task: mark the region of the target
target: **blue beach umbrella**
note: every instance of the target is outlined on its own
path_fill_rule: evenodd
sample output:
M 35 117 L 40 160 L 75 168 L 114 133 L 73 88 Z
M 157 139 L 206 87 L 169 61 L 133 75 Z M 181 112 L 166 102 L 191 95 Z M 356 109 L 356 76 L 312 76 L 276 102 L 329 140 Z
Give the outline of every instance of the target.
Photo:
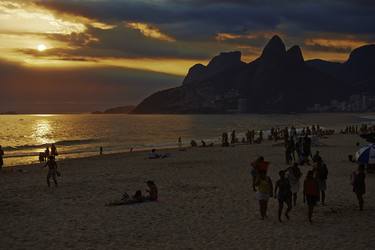
M 361 148 L 356 154 L 356 158 L 358 163 L 367 164 L 375 164 L 375 144 L 370 144 L 366 146 Z

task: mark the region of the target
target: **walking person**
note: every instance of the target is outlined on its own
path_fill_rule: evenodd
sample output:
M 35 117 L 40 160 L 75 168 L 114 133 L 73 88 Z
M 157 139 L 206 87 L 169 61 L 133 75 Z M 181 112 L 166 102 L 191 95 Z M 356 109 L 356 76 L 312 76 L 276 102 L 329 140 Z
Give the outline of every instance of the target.
M 352 173 L 352 178 L 353 192 L 355 193 L 358 200 L 359 206 L 360 211 L 363 211 L 364 202 L 363 197 L 366 191 L 365 179 L 366 175 L 365 174 L 365 170 L 364 165 L 359 165 L 358 168 L 358 170 Z
M 317 178 L 320 195 L 320 200 L 322 205 L 325 206 L 325 202 L 327 185 L 326 180 L 327 182 L 328 174 L 328 170 L 327 166 L 323 161 L 321 157 L 319 158 L 318 159 L 315 168 L 316 180 Z
M 292 167 L 290 167 L 287 169 L 288 173 L 288 180 L 290 184 L 293 198 L 293 203 L 294 207 L 296 206 L 297 196 L 298 193 L 300 188 L 300 180 L 302 176 L 302 173 L 299 167 L 298 168 L 298 163 L 294 163 Z
M 267 219 L 267 214 L 268 202 L 269 198 L 273 196 L 273 186 L 271 178 L 267 176 L 266 172 L 261 170 L 258 174 L 255 184 L 256 190 L 257 190 L 256 194 L 256 198 L 259 202 L 259 203 L 261 218 L 263 221 L 266 217 Z
M 47 163 L 43 166 L 43 168 L 48 166 L 47 183 L 48 187 L 50 187 L 50 180 L 51 176 L 54 182 L 56 188 L 58 185 L 57 181 L 56 176 L 59 176 L 60 174 L 57 170 L 57 164 L 53 156 L 49 156 Z
M 309 171 L 304 182 L 304 188 L 303 193 L 304 195 L 303 200 L 305 204 L 307 201 L 308 209 L 308 219 L 311 224 L 312 222 L 313 210 L 316 205 L 316 204 L 319 199 L 319 192 L 317 180 L 314 177 L 314 173 L 313 171 Z
M 279 205 L 278 212 L 278 216 L 279 222 L 282 222 L 281 216 L 283 211 L 284 203 L 287 205 L 287 209 L 285 213 L 285 217 L 289 220 L 289 212 L 291 211 L 292 207 L 292 196 L 291 187 L 289 182 L 287 178 L 285 178 L 285 171 L 280 171 L 279 173 L 280 179 L 276 182 L 275 189 L 275 195 L 274 197 L 278 199 Z

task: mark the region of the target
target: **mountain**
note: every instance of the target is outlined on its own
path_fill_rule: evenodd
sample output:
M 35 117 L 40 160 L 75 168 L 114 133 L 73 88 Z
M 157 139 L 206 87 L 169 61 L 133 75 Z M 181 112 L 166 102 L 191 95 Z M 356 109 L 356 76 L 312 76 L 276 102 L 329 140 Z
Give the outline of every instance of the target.
M 95 114 L 128 114 L 132 112 L 133 109 L 134 111 L 135 106 L 130 105 L 128 106 L 124 106 L 116 107 L 108 109 L 103 112 L 97 111 L 91 113 Z
M 276 113 L 305 112 L 315 104 L 328 105 L 333 99 L 340 100 L 345 100 L 354 93 L 370 89 L 375 96 L 375 87 L 370 86 L 374 79 L 375 65 L 375 45 L 367 45 L 354 50 L 347 61 L 343 63 L 336 63 L 320 60 L 305 61 L 300 46 L 293 46 L 287 49 L 280 36 L 274 36 L 265 46 L 260 57 L 249 63 L 241 62 L 241 53 L 237 51 L 222 53 L 212 59 L 207 66 L 200 64 L 195 65 L 190 69 L 181 86 L 174 88 L 160 91 L 151 95 L 141 102 L 132 112 L 137 113 L 229 113 L 233 112 L 262 113 Z

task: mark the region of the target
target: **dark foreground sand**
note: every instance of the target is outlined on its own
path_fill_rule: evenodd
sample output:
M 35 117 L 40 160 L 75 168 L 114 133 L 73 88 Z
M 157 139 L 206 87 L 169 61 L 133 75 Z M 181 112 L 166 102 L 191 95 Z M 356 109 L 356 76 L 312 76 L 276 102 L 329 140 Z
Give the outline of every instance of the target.
M 15 168 L 13 172 L 6 171 L 0 175 L 0 249 L 375 249 L 375 175 L 367 175 L 367 193 L 365 197 L 365 212 L 358 211 L 355 197 L 351 190 L 349 175 L 356 166 L 348 162 L 347 155 L 356 151 L 355 142 L 360 141 L 358 136 L 336 135 L 321 141 L 325 145 L 315 149 L 320 150 L 329 167 L 329 174 L 326 207 L 317 206 L 313 225 L 308 224 L 306 216 L 306 205 L 302 203 L 301 191 L 297 207 L 291 211 L 291 221 L 277 222 L 277 200 L 270 200 L 269 217 L 265 222 L 260 220 L 255 194 L 251 189 L 250 169 L 249 164 L 260 153 L 273 163 L 269 173 L 275 182 L 278 170 L 285 168 L 283 148 L 269 143 L 262 145 L 241 145 L 230 148 L 205 148 L 189 149 L 185 152 L 169 150 L 174 157 L 160 160 L 145 160 L 146 153 L 121 154 L 81 159 L 67 160 L 59 163 L 63 174 L 59 179 L 61 185 L 57 189 L 46 187 L 45 178 L 47 169 L 27 166 Z M 152 179 L 159 185 L 160 201 L 156 203 L 145 203 L 131 206 L 105 207 L 104 203 L 121 197 L 122 192 L 145 188 L 143 182 L 148 179 Z M 305 175 L 310 167 L 306 166 L 301 168 Z

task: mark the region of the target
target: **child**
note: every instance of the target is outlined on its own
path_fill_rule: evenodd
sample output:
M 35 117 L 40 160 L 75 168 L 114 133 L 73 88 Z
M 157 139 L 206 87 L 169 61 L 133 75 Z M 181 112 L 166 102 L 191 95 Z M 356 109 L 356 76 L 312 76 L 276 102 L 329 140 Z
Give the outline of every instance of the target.
M 273 186 L 271 178 L 267 176 L 266 172 L 264 171 L 260 171 L 255 182 L 255 186 L 257 191 L 256 194 L 256 198 L 259 202 L 261 217 L 262 220 L 267 217 L 267 210 L 268 202 L 269 198 L 273 196 Z
M 313 211 L 314 207 L 319 199 L 319 191 L 318 184 L 315 178 L 314 177 L 314 173 L 313 171 L 309 171 L 304 182 L 304 188 L 303 192 L 304 196 L 304 202 L 305 204 L 307 200 L 308 208 L 308 218 L 310 223 L 312 223 L 312 219 Z
M 279 202 L 278 218 L 280 222 L 282 222 L 281 217 L 282 212 L 284 203 L 288 204 L 287 205 L 287 209 L 285 215 L 288 220 L 289 220 L 289 213 L 292 207 L 292 196 L 291 187 L 289 183 L 288 179 L 285 178 L 285 171 L 280 171 L 279 173 L 280 179 L 276 182 L 275 189 L 275 198 L 277 198 Z

